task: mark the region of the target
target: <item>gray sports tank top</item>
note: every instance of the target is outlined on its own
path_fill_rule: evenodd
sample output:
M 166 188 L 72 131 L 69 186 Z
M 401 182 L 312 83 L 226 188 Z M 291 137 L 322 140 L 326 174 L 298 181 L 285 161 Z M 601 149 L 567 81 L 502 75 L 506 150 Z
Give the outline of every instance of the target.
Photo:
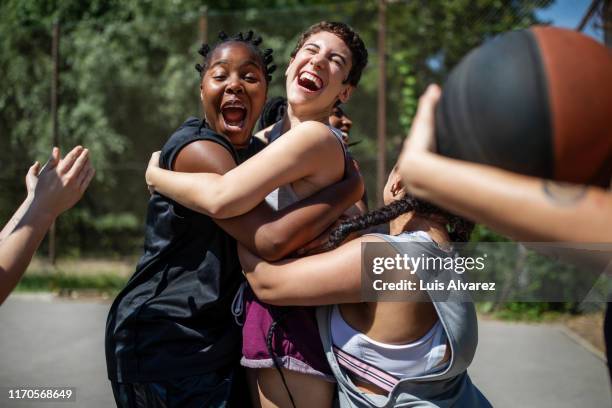
M 341 408 L 354 407 L 358 408 L 383 407 L 490 407 L 491 405 L 484 396 L 472 383 L 467 373 L 467 369 L 475 354 L 477 342 L 477 319 L 473 302 L 433 301 L 434 306 L 448 339 L 451 350 L 451 358 L 445 370 L 416 377 L 402 379 L 392 389 L 388 396 L 364 393 L 353 384 L 348 375 L 340 366 L 334 353 L 330 328 L 333 306 L 318 307 L 317 317 L 321 339 L 327 358 L 338 384 L 338 403 Z M 429 243 L 422 242 L 423 239 L 408 233 L 395 236 L 375 234 L 390 243 L 398 253 L 417 257 L 424 254 L 430 257 L 445 257 L 449 254 Z
M 265 201 L 274 209 L 278 211 L 299 200 L 299 198 L 290 184 L 287 184 L 279 187 L 266 196 Z M 282 135 L 283 121 L 281 120 L 274 125 L 270 132 L 269 141 L 271 143 L 278 139 Z M 334 127 L 328 126 L 333 135 L 339 140 L 343 150 L 345 161 L 346 162 L 348 153 L 342 139 L 342 135 L 340 131 Z

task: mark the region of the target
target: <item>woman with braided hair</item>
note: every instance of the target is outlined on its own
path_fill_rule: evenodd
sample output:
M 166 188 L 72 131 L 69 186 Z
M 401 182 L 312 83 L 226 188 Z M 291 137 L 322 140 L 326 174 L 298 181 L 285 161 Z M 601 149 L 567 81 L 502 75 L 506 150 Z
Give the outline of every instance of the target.
M 166 171 L 158 168 L 154 156 L 147 173 L 147 183 L 158 192 L 194 210 L 219 218 L 233 217 L 251 209 L 265 199 L 275 208 L 282 209 L 345 177 L 345 169 L 353 166 L 343 143 L 340 131 L 329 126 L 329 116 L 334 106 L 347 100 L 358 82 L 368 57 L 365 46 L 357 34 L 346 24 L 323 22 L 311 27 L 301 35 L 285 74 L 289 104 L 287 117 L 273 128 L 267 141 L 277 140 L 261 152 L 226 174 L 191 174 Z M 243 335 L 243 365 L 252 369 L 248 371 L 255 404 L 269 406 L 281 405 L 289 398 L 300 406 L 330 405 L 334 392 L 333 377 L 324 355 L 317 329 L 314 308 L 279 309 L 262 303 L 247 288 Z M 358 196 L 349 198 L 353 204 L 359 200 Z M 317 393 L 309 392 L 314 386 L 318 389 Z M 241 304 L 241 296 L 235 300 Z M 293 383 L 302 385 L 294 388 Z
M 236 240 L 267 259 L 278 259 L 296 250 L 319 235 L 361 195 L 362 183 L 358 173 L 350 171 L 346 179 L 282 210 L 276 211 L 258 198 L 240 216 L 227 219 L 212 218 L 216 213 L 202 214 L 154 192 L 148 206 L 145 234 L 145 251 L 133 275 L 111 306 L 106 326 L 106 352 L 108 373 L 117 405 L 121 407 L 249 407 L 248 395 L 244 392 L 246 384 L 240 382 L 241 331 L 232 313 L 233 299 L 244 280 L 236 251 Z M 262 144 L 252 138 L 252 131 L 266 99 L 268 83 L 273 70 L 271 50 L 260 50 L 261 38 L 248 33 L 230 37 L 222 33 L 212 48 L 205 44 L 200 51 L 205 60 L 196 66 L 201 78 L 200 91 L 205 120 L 190 118 L 172 135 L 156 158 L 156 164 L 170 172 L 204 172 L 223 174 L 230 171 L 262 148 Z M 340 178 L 341 168 L 327 174 L 329 183 Z M 242 184 L 258 175 L 254 173 L 243 176 Z
M 403 406 L 450 406 L 489 407 L 488 401 L 470 381 L 466 370 L 474 355 L 477 341 L 476 313 L 472 303 L 438 301 L 423 290 L 411 291 L 405 302 L 362 302 L 362 243 L 377 243 L 376 256 L 390 258 L 415 251 L 412 255 L 445 258 L 453 254 L 443 249 L 449 242 L 467 242 L 473 227 L 472 223 L 406 194 L 399 174 L 394 167 L 384 189 L 384 207 L 344 222 L 331 234 L 330 245 L 336 249 L 320 254 L 275 262 L 267 262 L 239 244 L 239 256 L 248 281 L 256 295 L 264 302 L 276 305 L 335 305 L 319 308 L 317 315 L 322 343 L 338 385 L 340 407 Z M 364 235 L 341 245 L 351 233 L 389 222 L 391 235 L 375 234 Z M 319 392 L 311 388 L 310 393 Z

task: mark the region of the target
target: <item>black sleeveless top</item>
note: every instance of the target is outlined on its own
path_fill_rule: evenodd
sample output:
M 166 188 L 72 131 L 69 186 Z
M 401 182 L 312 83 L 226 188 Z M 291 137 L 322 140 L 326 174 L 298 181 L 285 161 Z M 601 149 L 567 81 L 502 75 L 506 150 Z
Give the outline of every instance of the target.
M 207 216 L 188 209 L 159 194 L 153 194 L 148 205 L 145 233 L 144 252 L 133 275 L 111 306 L 106 327 L 106 354 L 108 375 L 111 380 L 122 382 L 146 382 L 197 375 L 228 367 L 239 360 L 241 348 L 241 330 L 236 324 L 231 311 L 231 304 L 237 289 L 244 279 L 236 250 L 236 242 Z M 170 170 L 180 150 L 192 142 L 203 140 L 215 142 L 227 149 L 237 163 L 261 150 L 264 144 L 252 137 L 251 146 L 238 154 L 227 139 L 211 131 L 200 119 L 190 118 L 173 134 L 162 149 L 159 165 Z

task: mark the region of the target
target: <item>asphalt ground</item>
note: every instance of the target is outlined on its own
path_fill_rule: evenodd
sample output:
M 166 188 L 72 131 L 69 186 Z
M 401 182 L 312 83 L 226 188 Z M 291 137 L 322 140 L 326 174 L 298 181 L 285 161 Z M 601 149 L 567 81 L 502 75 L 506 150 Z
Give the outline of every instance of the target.
M 109 304 L 58 299 L 48 295 L 12 295 L 0 308 L 0 407 L 14 407 L 63 408 L 80 407 L 93 408 L 114 406 L 112 392 L 106 375 L 104 353 L 104 328 Z M 604 360 L 567 333 L 560 325 L 536 325 L 480 320 L 479 325 L 479 347 L 473 363 L 468 371 L 473 381 L 496 407 L 611 407 L 610 382 Z M 39 387 L 73 387 L 76 395 L 76 402 L 28 402 L 8 398 L 8 388 Z

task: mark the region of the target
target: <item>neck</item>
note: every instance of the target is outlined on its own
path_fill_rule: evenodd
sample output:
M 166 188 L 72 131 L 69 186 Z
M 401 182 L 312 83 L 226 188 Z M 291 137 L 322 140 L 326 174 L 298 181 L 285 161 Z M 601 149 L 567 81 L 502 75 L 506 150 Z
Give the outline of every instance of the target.
M 307 110 L 303 110 L 297 109 L 289 103 L 288 106 L 286 117 L 289 120 L 286 120 L 284 125 L 285 131 L 296 126 L 301 123 L 307 121 L 317 121 L 325 124 L 329 124 L 329 111 L 308 112 Z
M 390 235 L 398 235 L 404 232 L 424 231 L 438 244 L 446 243 L 449 242 L 449 236 L 444 222 L 427 217 L 427 218 L 410 213 L 406 213 L 399 216 L 390 222 Z

